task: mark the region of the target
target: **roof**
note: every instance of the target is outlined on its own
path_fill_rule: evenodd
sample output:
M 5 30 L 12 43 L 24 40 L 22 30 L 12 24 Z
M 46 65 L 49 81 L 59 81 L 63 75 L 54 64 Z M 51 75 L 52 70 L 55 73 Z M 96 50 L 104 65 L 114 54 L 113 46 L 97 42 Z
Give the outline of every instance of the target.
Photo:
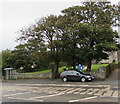
M 13 70 L 13 68 L 4 68 L 4 70 Z

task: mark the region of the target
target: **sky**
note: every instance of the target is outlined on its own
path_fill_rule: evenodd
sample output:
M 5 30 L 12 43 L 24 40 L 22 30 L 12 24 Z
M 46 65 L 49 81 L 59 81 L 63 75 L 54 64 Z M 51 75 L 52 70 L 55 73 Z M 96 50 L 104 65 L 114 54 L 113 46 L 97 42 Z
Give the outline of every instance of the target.
M 80 5 L 81 1 L 84 1 L 82 0 L 33 0 L 2 0 L 0 3 L 0 24 L 0 51 L 2 50 L 9 49 L 13 50 L 16 45 L 18 45 L 19 44 L 15 41 L 20 35 L 16 32 L 19 30 L 23 28 L 24 27 L 30 26 L 30 25 L 35 23 L 35 20 L 39 19 L 43 17 L 45 17 L 52 14 L 54 15 L 58 15 L 61 14 L 61 10 L 62 10 L 69 7 L 77 5 Z M 118 0 L 109 0 L 112 2 L 110 3 L 116 4 L 120 1 Z

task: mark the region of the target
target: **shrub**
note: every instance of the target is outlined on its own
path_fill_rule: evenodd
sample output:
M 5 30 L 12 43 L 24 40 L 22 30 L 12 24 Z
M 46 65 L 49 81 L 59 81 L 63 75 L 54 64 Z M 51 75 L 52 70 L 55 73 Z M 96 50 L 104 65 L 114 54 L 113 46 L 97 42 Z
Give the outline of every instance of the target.
M 55 63 L 50 63 L 48 69 L 54 69 L 55 67 Z

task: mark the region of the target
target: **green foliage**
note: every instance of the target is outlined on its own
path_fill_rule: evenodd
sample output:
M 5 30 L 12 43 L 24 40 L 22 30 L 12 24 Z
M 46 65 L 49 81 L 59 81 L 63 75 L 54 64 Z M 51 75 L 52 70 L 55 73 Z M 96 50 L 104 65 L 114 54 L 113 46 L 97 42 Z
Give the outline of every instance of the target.
M 2 69 L 6 68 L 7 67 L 11 67 L 10 59 L 11 57 L 11 51 L 7 49 L 8 50 L 3 50 L 2 53 L 2 58 L 1 56 L 2 62 Z
M 40 47 L 35 46 L 35 45 L 35 44 L 36 42 L 31 41 L 29 42 L 27 43 L 29 44 L 21 44 L 18 46 L 16 48 L 12 53 L 12 58 L 11 63 L 14 63 L 11 65 L 15 68 L 21 70 L 19 69 L 24 70 L 21 72 L 30 72 L 39 70 L 43 70 L 42 69 L 47 67 L 47 62 L 49 61 L 46 61 L 46 49 L 44 45 L 44 44 L 41 43 L 37 44 L 36 45 L 37 45 Z
M 27 50 L 26 51 L 26 46 L 22 44 L 16 47 L 16 49 L 11 53 L 13 53 L 12 58 L 13 58 L 11 62 L 14 64 L 12 64 L 15 69 L 17 69 L 24 68 L 21 70 L 24 70 L 24 72 L 30 70 L 28 71 L 32 71 L 31 66 L 32 62 L 31 64 L 30 58 L 28 54 L 29 54 Z
M 100 67 L 104 67 L 110 65 L 108 64 L 94 64 L 93 66 L 92 64 L 91 71 L 93 71 L 99 69 Z
M 43 37 L 43 41 L 46 41 L 46 45 L 48 50 L 48 58 L 52 61 L 50 62 L 54 62 L 55 66 L 53 67 L 52 68 L 53 71 L 52 72 L 53 77 L 56 77 L 58 75 L 58 71 L 59 63 L 60 62 L 62 57 L 61 58 L 62 52 L 62 44 L 60 40 L 61 40 L 60 36 L 60 32 L 58 26 L 59 22 L 57 16 L 51 15 L 45 18 L 44 19 L 41 24 L 41 20 L 37 22 L 38 24 L 38 26 L 34 28 L 34 30 L 35 32 L 37 27 L 37 31 L 41 32 L 41 34 L 42 34 L 44 38 Z
M 91 70 L 92 71 L 98 70 L 100 67 L 105 67 L 109 65 L 110 64 L 93 64 Z M 59 70 L 59 73 L 63 72 L 63 70 L 65 67 L 67 71 L 68 70 L 72 68 L 73 67 L 61 66 L 63 67 L 59 67 L 58 72 Z M 44 71 L 31 72 L 28 73 L 47 73 L 51 71 L 50 69 L 45 70 L 47 69 L 42 70 Z M 86 72 L 86 70 L 82 70 L 85 72 Z M 77 69 L 77 66 L 76 67 Z
M 11 51 L 7 49 L 5 50 L 3 50 L 0 54 L 0 71 L 4 77 L 4 74 L 5 76 L 4 68 L 8 68 L 12 67 L 10 59 L 11 59 Z
M 26 72 L 35 71 L 51 68 L 49 69 L 52 69 L 52 74 L 54 78 L 58 75 L 60 62 L 64 62 L 68 64 L 68 66 L 72 66 L 75 70 L 77 65 L 80 63 L 82 64 L 86 64 L 89 70 L 90 71 L 92 63 L 91 64 L 92 60 L 100 61 L 100 60 L 109 58 L 108 57 L 107 51 L 108 52 L 114 51 L 118 49 L 118 47 L 115 40 L 118 36 L 118 33 L 115 31 L 113 31 L 113 27 L 118 25 L 117 22 L 120 15 L 118 10 L 118 6 L 112 5 L 108 2 L 86 2 L 82 4 L 84 5 L 70 7 L 62 11 L 62 15 L 57 16 L 53 15 L 48 16 L 44 18 L 42 18 L 33 25 L 28 28 L 27 28 L 20 30 L 21 37 L 18 40 L 24 43 L 19 45 L 18 45 L 14 51 L 12 53 L 12 58 L 11 62 L 13 66 L 14 67 L 18 69 L 18 68 L 23 67 L 23 68 Z M 96 65 L 95 69 L 99 67 L 97 66 Z
M 113 6 L 108 2 L 100 3 L 102 2 L 85 2 L 84 1 L 83 6 L 79 6 L 69 7 L 69 8 L 62 11 L 63 15 L 63 18 L 65 18 L 65 24 L 64 24 L 66 28 L 64 28 L 64 35 L 68 34 L 67 35 L 67 38 L 69 41 L 67 45 L 71 47 L 67 49 L 66 47 L 67 52 L 70 51 L 71 55 L 68 53 L 70 55 L 66 55 L 69 57 L 70 56 L 73 58 L 69 58 L 75 63 L 77 63 L 73 60 L 76 59 L 76 50 L 78 50 L 77 44 L 79 47 L 79 51 L 77 51 L 77 53 L 80 52 L 83 59 L 81 59 L 88 63 L 88 69 L 91 69 L 91 61 L 95 59 L 95 60 L 99 61 L 102 59 L 106 59 L 108 58 L 108 54 L 106 52 L 114 51 L 118 49 L 117 46 L 115 39 L 116 37 L 117 39 L 117 32 L 113 31 L 112 27 L 118 25 L 117 22 L 119 15 L 118 7 L 113 5 Z M 71 49 L 72 51 L 69 50 Z M 74 55 L 73 57 L 71 56 Z M 71 44 L 72 42 L 72 46 Z M 73 49 L 72 47 L 73 45 Z M 66 22 L 67 21 L 69 22 Z M 75 64 L 74 65 L 75 67 Z
M 47 73 L 51 71 L 50 69 L 46 70 L 33 72 L 28 72 L 31 73 Z

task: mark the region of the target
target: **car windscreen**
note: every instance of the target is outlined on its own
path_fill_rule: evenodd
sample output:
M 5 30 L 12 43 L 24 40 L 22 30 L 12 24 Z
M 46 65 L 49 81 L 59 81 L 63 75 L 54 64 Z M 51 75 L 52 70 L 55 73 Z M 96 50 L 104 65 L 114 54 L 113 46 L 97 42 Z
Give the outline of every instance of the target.
M 77 71 L 81 74 L 87 75 L 87 74 L 81 71 Z

